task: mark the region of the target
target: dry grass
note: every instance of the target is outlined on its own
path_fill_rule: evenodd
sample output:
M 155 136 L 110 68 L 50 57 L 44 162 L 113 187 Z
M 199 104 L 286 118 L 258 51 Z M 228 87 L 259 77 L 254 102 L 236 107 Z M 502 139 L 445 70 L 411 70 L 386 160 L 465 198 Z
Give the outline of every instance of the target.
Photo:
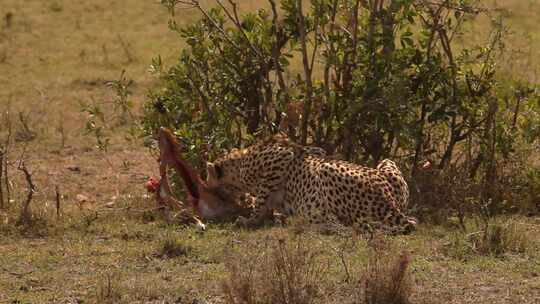
M 478 303 L 505 303 L 524 294 L 530 296 L 519 303 L 534 303 L 540 296 L 540 286 L 535 278 L 540 274 L 539 255 L 540 243 L 529 235 L 540 232 L 540 225 L 532 220 L 520 219 L 529 228 L 528 249 L 524 252 L 510 251 L 502 256 L 480 254 L 470 250 L 464 259 L 449 254 L 444 250 L 450 230 L 440 227 L 421 226 L 418 232 L 412 235 L 388 239 L 389 246 L 377 246 L 359 237 L 351 242 L 350 236 L 318 233 L 306 229 L 301 232 L 294 228 L 266 228 L 253 231 L 237 230 L 230 226 L 211 225 L 203 235 L 194 227 L 188 228 L 167 224 L 161 220 L 147 222 L 140 216 L 126 210 L 101 214 L 89 225 L 77 216 L 66 216 L 62 222 L 54 224 L 53 230 L 44 238 L 27 238 L 14 231 L 0 238 L 0 302 L 17 300 L 31 303 L 78 301 L 102 303 L 109 299 L 116 303 L 157 300 L 173 302 L 180 298 L 189 303 L 194 300 L 212 303 L 353 303 L 380 303 L 385 300 L 402 303 L 458 303 L 470 299 Z M 499 298 L 492 299 L 493 290 L 499 290 Z M 411 259 L 401 253 L 411 251 Z
M 444 246 L 444 253 L 453 258 L 463 261 L 468 261 L 472 260 L 477 256 L 490 256 L 502 258 L 518 254 L 527 255 L 531 255 L 536 245 L 534 240 L 535 238 L 531 231 L 531 226 L 525 222 L 512 218 L 502 218 L 491 219 L 488 223 L 470 223 L 468 230 L 473 232 L 455 231 L 450 234 L 447 241 Z
M 540 1 L 536 0 L 509 0 L 505 1 L 489 0 L 483 0 L 479 3 L 487 7 L 494 8 L 490 14 L 482 17 L 468 27 L 471 33 L 464 36 L 463 43 L 474 43 L 483 40 L 479 37 L 485 37 L 489 30 L 491 19 L 500 14 L 504 17 L 503 22 L 508 29 L 506 47 L 508 52 L 500 62 L 501 67 L 508 73 L 502 77 L 515 77 L 528 80 L 534 82 L 540 81 L 540 74 L 538 73 L 540 66 L 540 47 L 539 49 L 540 34 L 537 24 L 539 16 L 537 12 L 540 10 Z
M 509 222 L 503 223 L 495 223 L 489 224 L 483 228 L 481 232 L 473 235 L 472 234 L 471 241 L 474 247 L 480 254 L 500 256 L 510 253 L 525 254 L 529 252 L 533 245 L 532 241 L 534 238 L 526 228 L 526 224 L 510 220 Z
M 395 246 L 393 248 L 386 240 L 378 238 L 374 240 L 372 248 L 364 274 L 363 298 L 365 304 L 409 304 L 413 288 L 413 282 L 410 272 L 408 268 L 411 262 L 410 254 L 406 251 L 399 252 Z
M 353 273 L 349 273 L 350 262 L 344 257 L 344 265 L 336 264 L 338 256 L 345 257 L 340 252 L 324 251 L 311 247 L 306 239 L 313 241 L 313 234 L 307 232 L 302 236 L 298 236 L 296 230 L 292 228 L 293 237 L 285 235 L 249 246 L 254 250 L 247 253 L 236 252 L 228 255 L 225 263 L 228 274 L 221 284 L 227 303 L 242 304 L 269 303 L 280 303 L 299 304 L 340 302 L 342 297 L 352 299 L 354 303 L 377 304 L 408 304 L 413 291 L 413 281 L 408 267 L 411 261 L 407 251 L 400 252 L 391 242 L 380 237 L 371 242 L 371 249 L 367 251 L 367 261 L 352 268 Z M 336 275 L 343 282 L 335 284 Z M 337 272 L 332 274 L 332 270 Z
M 321 297 L 320 286 L 325 274 L 325 264 L 320 258 L 320 254 L 310 249 L 308 244 L 299 240 L 288 242 L 283 238 L 262 246 L 270 246 L 264 250 L 257 250 L 258 253 L 243 256 L 236 254 L 229 257 L 226 263 L 228 274 L 227 278 L 223 281 L 223 290 L 228 303 L 239 304 L 274 303 L 305 304 L 315 303 Z
M 96 301 L 99 303 L 117 303 L 121 300 L 122 296 L 122 292 L 118 283 L 118 277 L 110 273 L 106 273 L 98 282 L 98 286 L 96 292 Z
M 172 258 L 189 255 L 193 250 L 193 248 L 185 244 L 181 241 L 175 237 L 171 236 L 167 236 L 158 247 L 158 256 L 166 258 Z

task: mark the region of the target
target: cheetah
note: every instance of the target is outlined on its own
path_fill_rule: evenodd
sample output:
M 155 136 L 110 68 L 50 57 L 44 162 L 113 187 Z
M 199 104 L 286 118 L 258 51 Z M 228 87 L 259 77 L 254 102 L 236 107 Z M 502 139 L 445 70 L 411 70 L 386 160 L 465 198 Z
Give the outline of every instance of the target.
M 404 215 L 401 208 L 406 206 L 405 192 L 406 184 L 394 163 L 389 160 L 381 163 L 378 169 L 370 168 L 340 160 L 330 159 L 322 149 L 309 148 L 295 144 L 284 135 L 276 135 L 244 149 L 234 151 L 207 165 L 208 185 L 232 185 L 255 196 L 259 207 L 252 219 L 262 218 L 275 209 L 288 215 L 296 215 L 314 224 L 323 224 L 337 222 L 364 230 L 380 229 L 394 233 L 409 233 L 415 229 L 416 220 Z M 395 176 L 404 185 L 393 184 Z

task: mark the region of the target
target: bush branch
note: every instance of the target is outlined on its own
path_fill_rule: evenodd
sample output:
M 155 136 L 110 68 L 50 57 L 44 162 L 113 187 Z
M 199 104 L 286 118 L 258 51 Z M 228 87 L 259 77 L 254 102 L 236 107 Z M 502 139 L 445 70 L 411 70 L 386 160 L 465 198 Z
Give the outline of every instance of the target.
M 305 17 L 303 13 L 302 4 L 302 0 L 297 0 L 298 10 L 298 29 L 300 34 L 301 48 L 303 66 L 306 85 L 306 100 L 304 104 L 301 131 L 301 144 L 305 145 L 307 141 L 308 131 L 308 125 L 311 112 L 311 108 L 313 97 L 312 71 L 312 67 L 310 66 L 307 47 L 307 34 L 305 21 Z
M 27 197 L 22 209 L 21 214 L 19 221 L 20 222 L 26 222 L 31 219 L 29 218 L 31 217 L 30 210 L 30 206 L 33 196 L 34 192 L 36 192 L 36 188 L 33 182 L 31 173 L 28 170 L 26 166 L 24 161 L 21 159 L 17 168 L 19 170 L 23 172 L 28 186 L 28 192 Z

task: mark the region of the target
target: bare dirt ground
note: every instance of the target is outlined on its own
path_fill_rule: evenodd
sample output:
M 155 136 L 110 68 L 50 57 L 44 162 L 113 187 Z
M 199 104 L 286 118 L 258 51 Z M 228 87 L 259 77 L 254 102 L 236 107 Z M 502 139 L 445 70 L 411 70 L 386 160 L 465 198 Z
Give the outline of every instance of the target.
M 15 131 L 22 130 L 19 113 L 37 138 L 28 142 L 17 142 L 9 152 L 12 199 L 8 212 L 15 213 L 26 195 L 26 183 L 16 166 L 22 150 L 38 190 L 34 197 L 33 210 L 47 221 L 23 232 L 18 231 L 4 211 L 0 213 L 0 303 L 225 303 L 221 283 L 227 279 L 226 265 L 232 250 L 239 256 L 255 257 L 277 238 L 293 242 L 307 242 L 312 251 L 321 251 L 328 264 L 328 275 L 321 285 L 324 303 L 353 303 L 365 272 L 367 240 L 359 239 L 351 246 L 350 236 L 328 235 L 306 231 L 298 232 L 296 228 L 269 227 L 254 231 L 241 230 L 228 225 L 210 225 L 210 230 L 202 234 L 194 228 L 168 224 L 155 212 L 145 210 L 154 207 L 143 186 L 148 177 L 157 173 L 155 158 L 143 147 L 141 140 L 126 141 L 128 127 L 111 124 L 111 143 L 107 152 L 97 150 L 95 138 L 83 134 L 87 115 L 81 112 L 80 102 L 99 104 L 109 110 L 115 95 L 107 83 L 120 77 L 122 70 L 134 81 L 132 98 L 137 114 L 149 90 L 158 82 L 148 71 L 151 58 L 160 54 L 166 65 L 171 65 L 182 44 L 176 35 L 167 29 L 168 13 L 157 1 L 117 0 L 74 1 L 4 0 L 0 6 L 0 112 L 11 111 Z M 456 239 L 465 238 L 455 228 L 424 225 L 412 236 L 393 238 L 391 242 L 413 254 L 410 270 L 414 280 L 412 303 L 540 303 L 540 221 L 534 218 L 519 217 L 500 220 L 517 223 L 530 238 L 526 251 L 495 256 L 477 255 Z M 540 1 L 508 1 L 517 35 L 525 39 L 516 41 L 512 45 L 529 53 L 523 65 L 538 66 L 539 21 Z M 54 206 L 56 185 L 62 194 L 62 217 L 56 218 Z M 173 238 L 179 253 L 172 257 L 163 254 L 164 244 Z M 176 18 L 181 22 L 189 22 L 198 16 L 192 11 L 179 11 Z M 242 1 L 243 10 L 261 6 L 261 1 Z M 349 266 L 346 272 L 342 259 Z M 537 77 L 531 71 L 528 78 Z

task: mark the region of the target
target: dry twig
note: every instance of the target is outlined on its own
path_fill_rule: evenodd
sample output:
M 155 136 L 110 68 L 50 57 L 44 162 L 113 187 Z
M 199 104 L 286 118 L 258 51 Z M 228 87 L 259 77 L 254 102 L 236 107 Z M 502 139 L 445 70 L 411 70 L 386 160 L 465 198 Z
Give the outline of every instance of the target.
M 307 43 L 307 32 L 305 18 L 302 7 L 302 1 L 298 0 L 298 29 L 300 33 L 300 37 L 302 58 L 305 79 L 306 85 L 306 100 L 304 104 L 303 114 L 302 118 L 301 135 L 301 139 L 300 144 L 305 145 L 306 144 L 308 135 L 308 125 L 313 99 L 312 68 L 309 62 Z
M 55 185 L 56 203 L 56 210 L 57 218 L 61 217 L 60 216 L 61 210 L 61 195 L 59 190 L 59 186 L 57 185 Z
M 2 181 L 3 171 L 4 173 L 3 167 L 4 161 L 3 161 L 5 153 L 3 149 L 1 147 L 0 150 L 0 209 L 2 209 L 5 207 L 4 200 L 3 188 Z
M 26 181 L 28 185 L 28 192 L 27 197 L 22 209 L 20 217 L 19 222 L 25 222 L 29 220 L 31 216 L 30 211 L 30 205 L 33 197 L 33 193 L 37 191 L 32 179 L 32 175 L 31 174 L 28 170 L 26 166 L 24 161 L 21 159 L 17 168 L 19 170 L 23 172 L 25 176 Z
M 4 112 L 2 117 L 3 123 L 2 127 L 7 131 L 7 134 L 4 143 L 2 144 L 2 148 L 0 152 L 0 186 L 4 182 L 6 193 L 6 201 L 8 205 L 11 200 L 10 186 L 8 166 L 8 155 L 10 147 L 11 140 L 12 134 L 12 125 L 9 108 L 10 108 L 10 104 L 8 101 L 8 110 Z M 1 208 L 4 205 L 0 205 Z

